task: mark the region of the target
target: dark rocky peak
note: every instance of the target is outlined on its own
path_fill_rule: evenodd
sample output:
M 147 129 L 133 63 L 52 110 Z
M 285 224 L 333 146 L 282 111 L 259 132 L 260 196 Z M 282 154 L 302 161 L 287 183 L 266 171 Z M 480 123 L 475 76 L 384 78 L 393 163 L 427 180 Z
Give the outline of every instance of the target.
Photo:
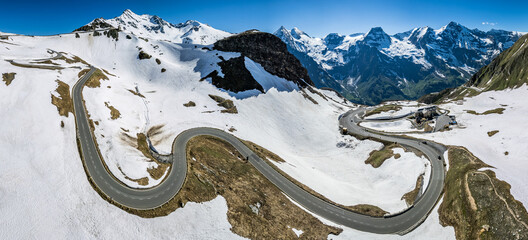
M 273 34 L 255 31 L 247 31 L 218 41 L 213 45 L 215 50 L 230 52 L 238 52 L 258 63 L 268 72 L 279 77 L 292 81 L 301 87 L 305 87 L 309 85 L 313 85 L 313 83 L 308 75 L 307 70 L 303 67 L 298 59 L 289 52 L 285 43 L 279 38 Z

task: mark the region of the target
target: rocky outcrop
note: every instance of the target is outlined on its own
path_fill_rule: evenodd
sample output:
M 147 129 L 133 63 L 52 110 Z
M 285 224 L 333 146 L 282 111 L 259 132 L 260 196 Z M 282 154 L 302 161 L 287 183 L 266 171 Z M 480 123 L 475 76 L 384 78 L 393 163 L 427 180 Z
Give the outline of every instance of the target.
M 268 72 L 279 77 L 295 82 L 299 87 L 313 86 L 313 83 L 310 78 L 306 69 L 303 67 L 298 59 L 288 51 L 286 44 L 279 38 L 271 34 L 252 30 L 217 41 L 214 45 L 215 50 L 230 52 L 239 52 L 242 56 L 242 61 L 244 56 L 258 63 Z
M 90 23 L 75 30 L 74 31 L 74 32 L 81 31 L 92 31 L 96 30 L 101 29 L 113 28 L 113 26 L 105 22 L 104 19 L 100 18 L 98 19 L 96 19 Z
M 218 76 L 218 71 L 214 71 L 204 78 L 212 77 L 212 84 L 219 88 L 221 88 L 233 92 L 238 92 L 255 89 L 264 92 L 263 88 L 253 77 L 250 72 L 246 69 L 245 64 L 245 60 L 243 56 L 239 56 L 241 57 L 232 58 L 228 60 L 221 59 L 223 60 L 217 64 L 221 67 L 224 77 Z

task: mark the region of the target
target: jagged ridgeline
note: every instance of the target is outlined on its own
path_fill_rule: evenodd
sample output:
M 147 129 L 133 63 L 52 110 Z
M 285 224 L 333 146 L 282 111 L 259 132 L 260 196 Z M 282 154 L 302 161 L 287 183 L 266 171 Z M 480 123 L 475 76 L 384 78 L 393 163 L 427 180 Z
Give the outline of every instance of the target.
M 503 52 L 490 63 L 482 68 L 475 74 L 471 78 L 466 84 L 457 88 L 447 89 L 443 91 L 426 95 L 418 100 L 425 103 L 436 103 L 445 102 L 451 100 L 458 100 L 463 98 L 477 95 L 484 91 L 502 90 L 510 88 L 516 88 L 528 83 L 528 35 L 524 35 L 510 48 Z
M 332 33 L 323 38 L 313 37 L 296 28 L 289 30 L 282 27 L 274 33 L 287 44 L 289 51 L 295 55 L 308 70 L 310 76 L 317 87 L 331 87 L 342 93 L 346 97 L 355 102 L 374 105 L 386 100 L 417 99 L 426 94 L 460 86 L 468 81 L 479 69 L 487 64 L 501 52 L 512 46 L 515 41 L 521 37 L 522 33 L 512 31 L 492 30 L 486 32 L 475 29 L 470 29 L 458 23 L 452 22 L 437 30 L 429 27 L 415 28 L 406 32 L 390 35 L 386 33 L 379 27 L 372 28 L 369 32 L 344 35 Z

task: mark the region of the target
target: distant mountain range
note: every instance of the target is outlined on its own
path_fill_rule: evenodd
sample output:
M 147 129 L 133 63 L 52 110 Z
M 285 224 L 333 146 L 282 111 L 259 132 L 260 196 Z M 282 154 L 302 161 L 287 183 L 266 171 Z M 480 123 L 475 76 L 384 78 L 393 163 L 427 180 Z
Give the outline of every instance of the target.
M 416 28 L 407 32 L 389 35 L 380 27 L 373 28 L 366 34 L 360 33 L 348 35 L 329 34 L 324 38 L 314 38 L 296 28 L 289 30 L 282 27 L 273 34 L 286 43 L 288 49 L 308 71 L 311 81 L 319 88 L 327 87 L 335 90 L 354 102 L 372 105 L 388 100 L 417 99 L 424 95 L 464 84 L 481 68 L 489 63 L 503 51 L 512 46 L 523 34 L 515 31 L 493 30 L 486 32 L 475 29 L 469 29 L 455 22 L 451 22 L 438 30 L 427 27 Z M 170 41 L 176 43 L 210 45 L 233 34 L 212 27 L 194 20 L 189 20 L 183 23 L 173 24 L 153 15 L 138 15 L 127 9 L 120 16 L 110 19 L 98 18 L 75 31 L 89 31 L 115 28 L 144 38 Z
M 463 84 L 482 67 L 486 65 L 503 51 L 512 46 L 523 34 L 518 32 L 499 30 L 492 30 L 485 32 L 475 29 L 469 29 L 455 22 L 451 22 L 445 26 L 437 30 L 427 27 L 416 28 L 407 32 L 389 35 L 380 27 L 373 28 L 366 34 L 341 35 L 334 33 L 327 35 L 324 39 L 312 37 L 297 28 L 289 30 L 282 27 L 274 33 L 286 43 L 290 52 L 294 54 L 307 69 L 312 80 L 317 87 L 330 87 L 340 92 L 349 99 L 355 102 L 372 105 L 388 100 L 416 99 L 423 95 Z
M 199 44 L 206 45 L 212 44 L 219 40 L 232 35 L 231 33 L 215 29 L 208 25 L 193 20 L 189 20 L 183 23 L 173 24 L 166 21 L 157 16 L 145 14 L 139 15 L 127 9 L 120 16 L 110 19 L 97 18 L 91 22 L 75 31 L 91 31 L 99 29 L 105 29 L 111 27 L 120 29 L 121 31 L 130 33 L 140 37 L 158 40 L 164 40 L 179 43 Z
M 465 97 L 469 97 L 474 96 L 486 91 L 494 91 L 521 87 L 523 85 L 528 84 L 528 35 L 524 35 L 511 47 L 500 54 L 489 64 L 483 67 L 475 74 L 463 85 L 453 89 L 446 89 L 438 93 L 434 93 L 425 95 L 418 100 L 427 103 L 438 103 L 461 99 Z

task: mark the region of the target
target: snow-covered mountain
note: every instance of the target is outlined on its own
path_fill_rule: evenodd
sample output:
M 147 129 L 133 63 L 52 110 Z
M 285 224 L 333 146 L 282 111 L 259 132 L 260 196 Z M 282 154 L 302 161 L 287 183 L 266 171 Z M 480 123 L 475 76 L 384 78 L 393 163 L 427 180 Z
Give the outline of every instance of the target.
M 193 20 L 189 20 L 183 23 L 173 24 L 166 21 L 155 15 L 147 15 L 149 14 L 138 15 L 127 8 L 120 16 L 110 19 L 98 18 L 75 31 L 82 31 L 99 29 L 114 28 L 120 29 L 124 32 L 130 33 L 140 37 L 151 39 L 171 41 L 177 43 L 184 43 L 208 45 L 233 34 L 224 31 L 218 30 L 206 24 Z
M 334 33 L 327 35 L 324 39 L 312 37 L 296 28 L 289 30 L 282 27 L 274 33 L 287 44 L 290 51 L 298 58 L 308 70 L 309 74 L 316 86 L 321 87 L 330 87 L 339 91 L 349 98 L 358 102 L 369 104 L 375 104 L 388 99 L 415 99 L 425 94 L 460 85 L 465 82 L 479 69 L 487 64 L 500 53 L 514 44 L 523 34 L 515 31 L 492 30 L 485 32 L 475 29 L 469 29 L 455 22 L 451 22 L 445 26 L 437 30 L 427 27 L 416 28 L 407 32 L 389 35 L 379 27 L 373 28 L 366 34 L 341 35 Z

